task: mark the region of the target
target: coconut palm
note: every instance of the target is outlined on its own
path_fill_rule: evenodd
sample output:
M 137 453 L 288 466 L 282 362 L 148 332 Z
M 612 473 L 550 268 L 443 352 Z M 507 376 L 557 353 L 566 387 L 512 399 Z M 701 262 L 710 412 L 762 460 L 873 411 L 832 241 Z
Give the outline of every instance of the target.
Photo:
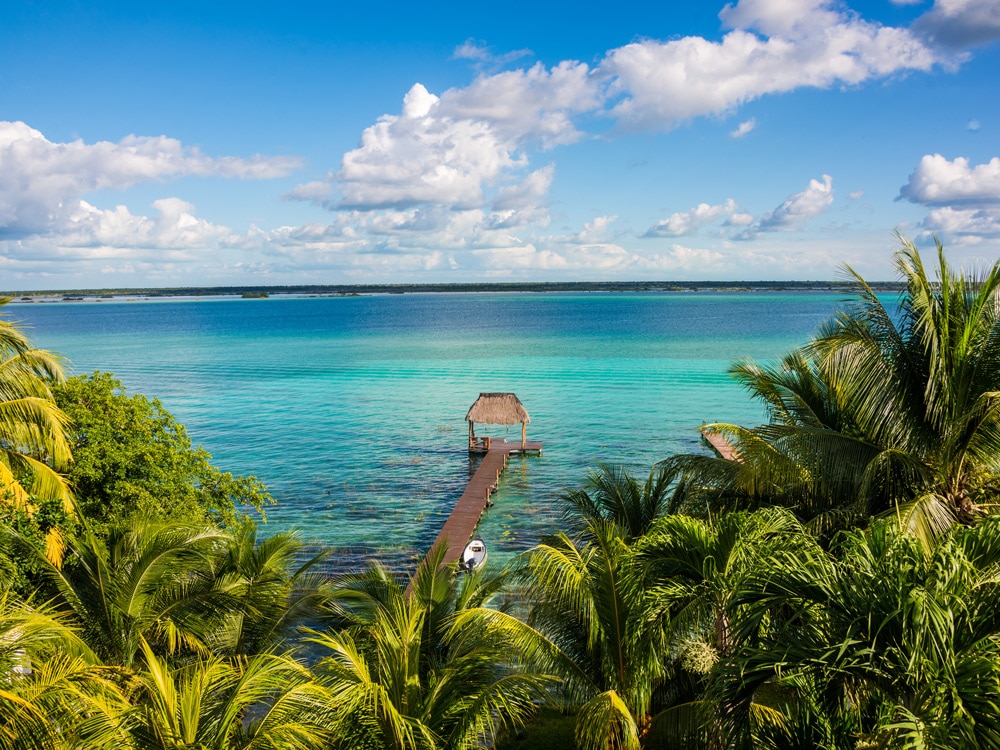
M 210 646 L 217 653 L 250 655 L 276 648 L 300 632 L 305 622 L 315 626 L 325 613 L 325 606 L 330 596 L 330 587 L 327 579 L 313 572 L 314 567 L 328 555 L 326 550 L 302 560 L 303 546 L 292 533 L 279 533 L 262 540 L 258 539 L 256 525 L 248 520 L 239 529 L 224 538 L 224 546 L 220 549 L 215 576 L 217 585 L 236 606 L 223 614 L 213 631 Z
M 63 378 L 60 359 L 51 353 L 34 348 L 28 339 L 16 325 L 6 320 L 0 320 L 0 501 L 30 516 L 38 511 L 38 501 L 55 501 L 61 504 L 65 513 L 73 514 L 72 495 L 59 471 L 71 460 L 71 451 L 65 433 L 67 419 L 55 403 L 47 383 Z M 62 539 L 58 527 L 52 526 L 46 540 L 46 554 L 56 563 L 61 559 Z M 10 300 L 0 298 L 0 307 Z
M 549 666 L 566 680 L 567 697 L 579 706 L 576 730 L 577 745 L 583 749 L 604 750 L 609 747 L 639 748 L 662 717 L 655 701 L 671 673 L 668 613 L 654 606 L 645 592 L 641 565 L 626 533 L 618 524 L 591 519 L 584 522 L 585 533 L 572 537 L 561 531 L 526 554 L 521 570 L 525 583 L 525 598 L 534 603 L 528 623 L 549 638 L 558 657 Z
M 751 513 L 734 511 L 709 521 L 681 515 L 668 516 L 661 520 L 636 545 L 639 562 L 644 566 L 645 590 L 651 601 L 668 612 L 673 641 L 681 652 L 704 645 L 709 649 L 698 652 L 712 661 L 727 655 L 737 646 L 730 625 L 735 606 L 732 598 L 743 580 L 759 574 L 760 566 L 771 557 L 789 550 L 800 551 L 816 544 L 792 514 L 784 509 L 768 508 Z
M 641 537 L 655 520 L 665 513 L 671 476 L 661 469 L 653 469 L 645 482 L 641 485 L 623 466 L 600 463 L 596 471 L 591 472 L 583 488 L 565 492 L 561 498 L 564 504 L 563 522 L 571 532 L 586 530 L 587 521 L 592 520 L 618 524 L 630 539 Z
M 939 242 L 937 280 L 931 279 L 914 244 L 901 239 L 903 246 L 895 255 L 895 265 L 905 284 L 897 312 L 887 309 L 869 284 L 848 268 L 855 287 L 855 302 L 837 314 L 809 345 L 770 368 L 745 360 L 733 367 L 733 373 L 768 410 L 770 423 L 752 430 L 722 423 L 710 427 L 730 437 L 740 455 L 738 462 L 691 456 L 669 458 L 663 466 L 681 478 L 681 505 L 690 510 L 784 504 L 821 529 L 855 524 L 875 513 L 894 512 L 929 545 L 932 538 L 956 521 L 966 524 L 989 509 L 1000 475 L 1000 262 L 978 275 L 957 273 L 948 265 Z
M 783 730 L 774 724 L 763 734 L 764 746 L 885 747 L 1000 747 L 1000 622 L 996 602 L 1000 587 L 1000 522 L 991 518 L 977 527 L 954 530 L 940 538 L 929 555 L 916 538 L 900 532 L 894 521 L 876 523 L 869 531 L 847 533 L 831 555 L 812 547 L 808 554 L 786 552 L 773 558 L 771 567 L 742 582 L 733 597 L 741 605 L 733 627 L 742 644 L 723 668 L 720 695 L 732 743 L 747 747 L 754 741 L 748 706 L 755 700 L 767 702 L 786 716 Z
M 176 669 L 155 654 L 144 640 L 141 645 L 144 667 L 137 675 L 138 682 L 133 699 L 136 706 L 128 721 L 129 738 L 136 750 L 288 750 L 310 750 L 328 745 L 329 733 L 324 727 L 326 710 L 322 691 L 305 667 L 289 657 L 268 653 L 228 660 L 208 655 Z
M 138 521 L 125 528 L 113 530 L 103 542 L 84 524 L 81 534 L 70 541 L 68 551 L 72 563 L 61 568 L 50 564 L 44 569 L 56 592 L 54 604 L 63 611 L 93 650 L 108 663 L 130 667 L 138 656 L 143 639 L 165 653 L 201 653 L 207 651 L 215 628 L 228 615 L 238 610 L 241 604 L 217 578 L 218 558 L 228 538 L 224 531 L 178 523 L 145 523 Z
M 347 624 L 343 629 L 317 634 L 312 641 L 328 653 L 316 667 L 328 691 L 336 748 L 476 748 L 494 739 L 502 729 L 519 726 L 532 712 L 550 681 L 519 668 L 523 652 L 523 625 L 500 611 L 479 606 L 496 586 L 480 571 L 457 579 L 453 569 L 440 566 L 442 551 L 429 555 L 415 576 L 409 596 L 398 582 L 377 565 L 363 575 L 340 582 L 340 607 Z
M 46 607 L 31 606 L 17 599 L 8 591 L 0 594 L 0 747 L 35 748 L 104 748 L 120 746 L 124 736 L 120 720 L 127 708 L 125 697 L 119 689 L 116 671 L 98 665 L 90 649 L 57 613 Z

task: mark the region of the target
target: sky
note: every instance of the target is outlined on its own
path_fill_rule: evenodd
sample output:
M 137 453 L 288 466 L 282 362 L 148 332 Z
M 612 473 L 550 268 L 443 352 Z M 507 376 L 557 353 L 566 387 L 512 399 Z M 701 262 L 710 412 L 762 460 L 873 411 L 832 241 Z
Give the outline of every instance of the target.
M 940 239 L 952 264 L 971 271 L 1000 259 L 1000 0 L 755 0 L 641 3 L 508 1 L 501 3 L 188 2 L 140 3 L 5 0 L 0 6 L 0 288 L 11 290 L 135 287 L 586 280 L 826 280 L 841 277 L 845 263 L 873 281 L 896 278 L 891 259 L 903 235 L 929 253 Z

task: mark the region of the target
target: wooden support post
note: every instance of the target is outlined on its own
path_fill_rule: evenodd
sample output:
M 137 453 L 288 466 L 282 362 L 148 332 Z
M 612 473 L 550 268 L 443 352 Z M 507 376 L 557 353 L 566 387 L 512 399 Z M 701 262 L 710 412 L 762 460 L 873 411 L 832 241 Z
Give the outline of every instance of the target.
M 526 445 L 526 422 L 522 421 L 521 426 L 522 424 L 521 448 L 523 452 Z

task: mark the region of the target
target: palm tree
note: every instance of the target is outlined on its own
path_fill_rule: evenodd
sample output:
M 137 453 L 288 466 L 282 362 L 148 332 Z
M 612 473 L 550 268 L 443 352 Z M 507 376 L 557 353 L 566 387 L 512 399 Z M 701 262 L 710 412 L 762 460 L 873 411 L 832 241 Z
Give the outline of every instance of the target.
M 1000 588 L 1000 520 L 992 518 L 973 528 L 958 528 L 940 537 L 930 555 L 914 536 L 902 533 L 891 518 L 865 531 L 847 532 L 831 554 L 812 546 L 807 552 L 784 550 L 733 592 L 741 614 L 732 624 L 741 644 L 721 670 L 719 700 L 725 711 L 730 740 L 737 746 L 750 746 L 754 734 L 748 706 L 762 700 L 783 713 L 786 720 L 756 738 L 759 746 L 806 747 L 1000 747 L 1000 624 L 996 604 Z
M 574 538 L 561 531 L 527 553 L 520 571 L 525 581 L 524 598 L 534 603 L 528 623 L 547 637 L 553 648 L 539 655 L 550 657 L 548 667 L 565 679 L 566 698 L 579 705 L 576 728 L 576 743 L 585 750 L 605 750 L 609 747 L 639 748 L 662 717 L 654 708 L 656 697 L 671 675 L 668 621 L 664 610 L 653 607 L 645 592 L 642 570 L 627 533 L 617 524 L 591 518 L 583 523 L 586 532 Z
M 27 750 L 83 747 L 100 749 L 120 746 L 124 737 L 120 719 L 127 709 L 127 701 L 118 686 L 118 676 L 115 671 L 97 664 L 90 649 L 56 612 L 47 607 L 29 606 L 7 591 L 0 594 L 0 747 L 21 748 Z
M 73 514 L 72 494 L 59 471 L 71 461 L 71 452 L 65 433 L 67 419 L 55 403 L 47 383 L 64 378 L 58 356 L 35 348 L 17 326 L 6 320 L 0 320 L 0 502 L 30 516 L 38 512 L 38 501 L 56 501 L 69 516 Z M 62 553 L 62 537 L 57 525 L 47 530 L 46 553 L 52 561 L 58 563 Z M 0 307 L 10 301 L 5 298 L 0 298 Z
M 734 441 L 741 461 L 729 462 L 702 456 L 679 456 L 666 460 L 663 467 L 680 478 L 679 505 L 693 511 L 776 504 L 789 506 L 819 529 L 857 524 L 872 514 L 893 512 L 926 543 L 954 522 L 968 523 L 988 510 L 1000 478 L 1000 262 L 981 275 L 959 274 L 949 267 L 939 242 L 937 280 L 932 282 L 914 245 L 901 238 L 903 246 L 895 255 L 895 265 L 905 284 L 897 313 L 887 309 L 869 284 L 849 268 L 857 300 L 824 326 L 812 342 L 773 368 L 742 360 L 732 372 L 768 410 L 770 423 L 752 430 L 725 424 L 710 426 Z
M 324 550 L 302 561 L 303 546 L 291 533 L 279 533 L 262 540 L 258 539 L 256 524 L 248 520 L 224 540 L 224 546 L 219 553 L 216 584 L 237 607 L 226 612 L 215 627 L 210 646 L 215 653 L 240 654 L 254 654 L 278 647 L 300 632 L 305 622 L 315 626 L 326 614 L 325 606 L 330 599 L 330 585 L 326 578 L 313 572 L 313 568 L 329 554 Z
M 228 592 L 217 576 L 218 557 L 228 538 L 224 531 L 176 523 L 155 524 L 138 521 L 126 528 L 113 530 L 103 542 L 84 524 L 81 534 L 70 541 L 69 554 L 73 564 L 60 568 L 49 563 L 44 570 L 57 591 L 54 602 L 80 630 L 86 642 L 107 663 L 132 667 L 144 640 L 166 653 L 205 653 L 213 636 L 213 629 L 240 607 L 240 601 Z
M 583 488 L 567 491 L 560 497 L 564 504 L 563 522 L 571 532 L 586 530 L 587 522 L 591 520 L 617 524 L 629 538 L 635 539 L 642 536 L 654 521 L 666 512 L 671 477 L 666 471 L 653 469 L 644 484 L 640 484 L 624 467 L 601 463 L 596 471 L 591 472 Z
M 141 645 L 145 667 L 138 675 L 138 687 L 133 697 L 135 708 L 128 720 L 129 737 L 136 750 L 305 750 L 327 746 L 329 734 L 324 725 L 326 712 L 322 689 L 317 685 L 308 669 L 289 657 L 268 653 L 228 660 L 213 656 L 203 657 L 192 663 L 174 669 L 156 654 L 144 640 Z
M 341 630 L 318 633 L 312 641 L 328 652 L 316 668 L 328 692 L 336 748 L 437 748 L 453 750 L 478 747 L 494 739 L 503 728 L 519 726 L 533 711 L 549 680 L 521 669 L 526 628 L 512 617 L 482 605 L 497 585 L 480 571 L 457 579 L 452 569 L 440 566 L 442 550 L 428 557 L 414 577 L 411 595 L 378 565 L 364 574 L 343 580 L 339 588 L 340 611 L 346 622 Z

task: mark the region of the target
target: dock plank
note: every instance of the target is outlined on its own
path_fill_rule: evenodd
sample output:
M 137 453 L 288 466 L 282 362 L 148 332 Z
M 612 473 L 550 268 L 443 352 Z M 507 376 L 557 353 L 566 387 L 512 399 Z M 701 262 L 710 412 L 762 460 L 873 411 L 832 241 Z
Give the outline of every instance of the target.
M 729 460 L 740 461 L 739 454 L 726 437 L 719 433 L 706 429 L 702 429 L 701 433 L 712 449 L 723 459 Z

